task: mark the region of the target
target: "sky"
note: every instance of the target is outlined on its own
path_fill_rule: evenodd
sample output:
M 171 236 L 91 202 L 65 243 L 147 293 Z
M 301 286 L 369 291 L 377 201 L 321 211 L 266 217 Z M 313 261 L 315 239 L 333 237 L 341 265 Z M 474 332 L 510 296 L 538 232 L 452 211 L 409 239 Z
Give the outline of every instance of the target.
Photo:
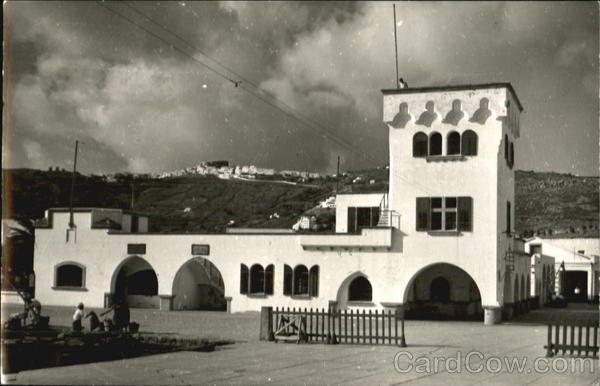
M 3 167 L 47 169 L 51 167 L 72 168 L 75 140 L 80 141 L 77 170 L 86 174 L 163 172 L 191 166 L 207 160 L 228 160 L 233 164 L 334 173 L 339 155 L 342 170 L 355 170 L 388 164 L 388 128 L 382 121 L 382 89 L 395 88 L 394 30 L 392 2 L 68 2 L 4 2 L 4 82 Z M 583 175 L 598 175 L 599 119 L 598 103 L 599 15 L 597 2 L 396 2 L 399 74 L 412 87 L 511 82 L 526 110 L 521 117 L 521 137 L 516 143 L 516 169 L 550 171 Z

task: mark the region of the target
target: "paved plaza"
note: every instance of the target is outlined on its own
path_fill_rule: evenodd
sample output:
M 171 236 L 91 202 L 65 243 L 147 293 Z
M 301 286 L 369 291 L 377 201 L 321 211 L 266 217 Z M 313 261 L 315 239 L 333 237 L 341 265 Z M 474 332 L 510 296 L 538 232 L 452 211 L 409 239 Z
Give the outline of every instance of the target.
M 597 315 L 597 306 L 558 311 L 550 309 L 535 311 L 513 322 L 494 326 L 486 326 L 478 322 L 406 321 L 406 334 L 408 347 L 274 343 L 258 341 L 259 313 L 249 313 L 228 315 L 223 313 L 195 311 L 183 312 L 166 312 L 150 310 L 132 310 L 132 319 L 142 322 L 142 330 L 158 332 L 176 332 L 183 335 L 236 340 L 235 344 L 217 347 L 215 352 L 182 352 L 154 355 L 129 359 L 25 371 L 4 381 L 14 384 L 178 384 L 399 384 L 514 384 L 598 384 L 600 371 L 598 360 L 574 361 L 569 357 L 544 358 L 544 350 L 547 328 L 534 320 L 558 312 L 569 312 L 584 316 Z M 67 322 L 70 314 L 66 308 L 48 307 L 43 313 L 52 315 L 53 324 L 61 324 L 62 318 Z M 523 368 L 509 368 L 513 360 Z

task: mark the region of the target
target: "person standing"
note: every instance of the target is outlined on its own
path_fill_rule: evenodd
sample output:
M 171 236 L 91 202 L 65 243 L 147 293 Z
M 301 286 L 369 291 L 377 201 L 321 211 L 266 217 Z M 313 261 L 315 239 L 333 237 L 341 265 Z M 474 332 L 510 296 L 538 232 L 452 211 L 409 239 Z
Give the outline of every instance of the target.
M 77 307 L 73 315 L 73 317 L 72 326 L 74 331 L 81 331 L 83 330 L 82 321 L 84 315 L 83 311 L 84 309 L 84 304 L 80 302 Z

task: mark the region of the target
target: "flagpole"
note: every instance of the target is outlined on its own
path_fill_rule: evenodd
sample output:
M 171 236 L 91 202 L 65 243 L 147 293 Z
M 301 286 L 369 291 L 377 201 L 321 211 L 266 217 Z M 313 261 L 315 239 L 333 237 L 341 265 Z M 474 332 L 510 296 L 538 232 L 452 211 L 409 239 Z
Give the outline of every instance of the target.
M 394 28 L 395 48 L 395 55 L 396 75 L 396 86 L 398 90 L 400 87 L 399 80 L 398 65 L 398 61 L 397 40 L 397 32 L 396 11 L 395 4 L 393 4 L 394 22 Z
M 69 227 L 72 229 L 76 228 L 75 227 L 73 210 L 74 192 L 75 178 L 76 168 L 77 158 L 78 146 L 78 142 L 76 139 L 75 148 L 74 161 L 73 168 L 70 199 L 70 214 Z

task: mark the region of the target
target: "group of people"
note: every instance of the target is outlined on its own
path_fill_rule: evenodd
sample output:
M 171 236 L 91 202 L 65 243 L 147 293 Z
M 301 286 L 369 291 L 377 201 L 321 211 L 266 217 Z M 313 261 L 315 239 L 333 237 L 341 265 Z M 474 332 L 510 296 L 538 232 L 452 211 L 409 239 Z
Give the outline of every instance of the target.
M 128 305 L 124 300 L 117 298 L 109 308 L 98 316 L 93 310 L 84 315 L 84 303 L 79 303 L 73 315 L 72 325 L 73 331 L 83 331 L 83 319 L 90 318 L 89 326 L 89 330 L 93 331 L 97 330 L 102 331 L 126 331 L 129 329 L 130 321 L 130 311 Z M 113 318 L 105 318 L 102 322 L 99 318 L 113 311 Z

